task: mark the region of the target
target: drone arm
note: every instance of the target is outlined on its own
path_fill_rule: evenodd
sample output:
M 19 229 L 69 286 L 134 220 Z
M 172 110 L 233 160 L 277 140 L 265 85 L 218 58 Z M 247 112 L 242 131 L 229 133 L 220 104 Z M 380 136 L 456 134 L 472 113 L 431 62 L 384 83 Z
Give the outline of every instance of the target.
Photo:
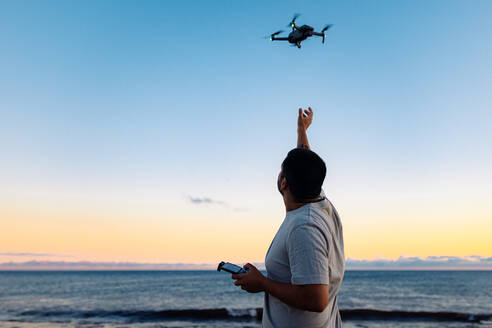
M 322 43 L 324 43 L 325 39 L 325 34 L 323 31 L 322 33 L 318 32 L 312 32 L 313 35 L 320 36 L 322 37 Z
M 288 37 L 274 37 L 270 40 L 275 41 L 287 41 L 289 40 Z

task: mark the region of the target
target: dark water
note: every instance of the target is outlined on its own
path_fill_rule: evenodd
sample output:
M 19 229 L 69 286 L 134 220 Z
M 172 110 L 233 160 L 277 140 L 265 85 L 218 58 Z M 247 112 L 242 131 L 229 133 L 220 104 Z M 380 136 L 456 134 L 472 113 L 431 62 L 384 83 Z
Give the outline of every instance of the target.
M 260 321 L 263 293 L 249 294 L 234 286 L 229 274 L 213 271 L 148 271 L 144 272 L 0 272 L 0 327 L 189 327 L 262 327 Z M 345 327 L 492 327 L 492 271 L 348 271 L 345 276 L 339 298 L 339 303 Z

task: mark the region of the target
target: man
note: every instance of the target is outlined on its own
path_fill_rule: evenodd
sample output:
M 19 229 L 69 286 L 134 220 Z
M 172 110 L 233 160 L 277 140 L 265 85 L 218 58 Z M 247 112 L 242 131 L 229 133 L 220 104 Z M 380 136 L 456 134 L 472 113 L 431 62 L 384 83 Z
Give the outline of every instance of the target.
M 313 112 L 309 106 L 308 110 L 299 109 L 297 148 L 290 151 L 283 162 L 277 181 L 278 188 L 283 198 L 286 210 L 286 216 L 268 250 L 265 261 L 267 278 L 255 267 L 248 262 L 244 267 L 250 271 L 243 274 L 233 274 L 234 284 L 251 293 L 265 292 L 262 326 L 266 328 L 273 327 L 310 327 L 337 328 L 342 326 L 337 303 L 337 296 L 343 277 L 345 264 L 344 255 L 342 227 L 338 214 L 332 204 L 326 198 L 321 188 L 326 174 L 326 166 L 322 159 L 310 149 L 306 131 L 312 122 Z

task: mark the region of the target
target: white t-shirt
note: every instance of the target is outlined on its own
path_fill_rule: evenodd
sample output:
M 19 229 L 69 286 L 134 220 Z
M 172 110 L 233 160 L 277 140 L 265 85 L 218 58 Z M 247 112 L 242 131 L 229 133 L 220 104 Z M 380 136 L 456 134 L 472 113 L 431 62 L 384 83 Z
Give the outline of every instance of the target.
M 273 327 L 277 328 L 298 327 L 309 328 L 313 327 L 328 328 L 337 328 L 342 327 L 337 301 L 338 292 L 342 282 L 345 266 L 342 226 L 338 214 L 330 201 L 326 200 L 307 204 L 292 211 L 288 211 L 285 218 L 273 240 L 266 255 L 265 264 L 268 278 L 280 282 L 298 285 L 311 284 L 327 284 L 329 288 L 329 302 L 324 311 L 320 313 L 302 310 L 285 304 L 277 298 L 265 292 L 262 325 L 265 328 Z

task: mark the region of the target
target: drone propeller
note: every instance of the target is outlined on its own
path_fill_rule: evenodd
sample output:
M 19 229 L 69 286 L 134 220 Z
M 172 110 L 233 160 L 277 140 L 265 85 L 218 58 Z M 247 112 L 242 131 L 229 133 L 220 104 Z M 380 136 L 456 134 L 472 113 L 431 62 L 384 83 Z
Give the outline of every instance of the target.
M 294 14 L 292 19 L 290 23 L 286 26 L 288 27 L 291 27 L 293 30 L 295 27 L 295 21 L 300 15 L 301 14 L 298 13 Z
M 333 27 L 333 24 L 329 24 L 325 26 L 321 31 L 322 35 L 323 33 L 322 39 L 322 43 L 324 43 L 325 39 L 325 31 L 329 29 L 332 25 Z
M 264 38 L 269 38 L 272 42 L 273 40 L 273 38 L 277 35 L 283 32 L 283 30 L 280 30 L 276 32 L 271 34 L 271 35 Z
M 323 33 L 331 27 L 333 26 L 333 24 L 329 24 L 325 26 L 321 31 L 321 33 Z

